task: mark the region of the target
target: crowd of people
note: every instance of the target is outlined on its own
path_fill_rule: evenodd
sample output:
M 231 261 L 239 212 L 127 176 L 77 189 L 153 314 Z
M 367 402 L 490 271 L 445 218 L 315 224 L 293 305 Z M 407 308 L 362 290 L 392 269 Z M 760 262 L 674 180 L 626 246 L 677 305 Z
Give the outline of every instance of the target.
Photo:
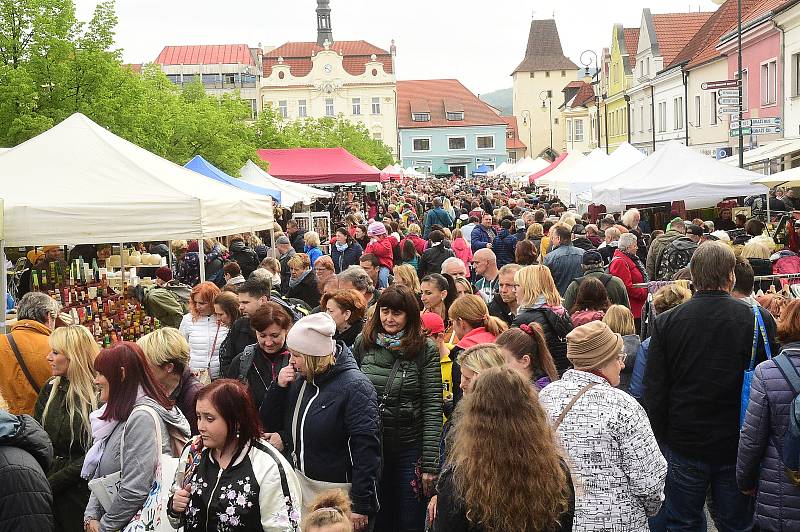
M 272 243 L 251 235 L 173 244 L 174 266 L 156 269 L 156 287 L 136 293 L 148 311 L 166 325 L 136 340 L 100 349 L 90 331 L 80 325 L 56 327 L 59 305 L 45 293 L 32 291 L 20 299 L 17 321 L 0 348 L 0 530 L 116 531 L 134 525 L 183 527 L 187 532 L 253 530 L 334 532 L 704 530 L 710 517 L 719 530 L 800 530 L 800 477 L 786 463 L 798 393 L 785 367 L 800 368 L 800 303 L 787 288 L 769 291 L 754 275 L 790 270 L 800 262 L 794 225 L 788 224 L 786 242 L 775 243 L 759 219 L 739 219 L 724 205 L 715 220 L 672 218 L 667 227 L 650 229 L 636 209 L 595 219 L 580 215 L 554 197 L 513 188 L 504 182 L 431 180 L 385 184 L 379 219 L 368 218 L 354 201 L 328 242 L 290 220 Z M 145 522 L 158 512 L 163 500 L 164 522 Z M 178 458 L 176 471 L 167 470 L 165 457 Z M 199 257 L 205 260 L 205 281 L 200 282 Z

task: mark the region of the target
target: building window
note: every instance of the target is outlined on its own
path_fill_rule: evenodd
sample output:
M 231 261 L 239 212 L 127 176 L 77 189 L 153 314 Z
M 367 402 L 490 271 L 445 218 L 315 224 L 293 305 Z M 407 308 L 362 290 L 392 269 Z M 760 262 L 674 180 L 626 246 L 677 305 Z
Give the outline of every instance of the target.
M 719 94 L 715 91 L 710 93 L 711 95 L 711 106 L 710 125 L 716 125 L 718 120 L 717 111 L 717 94 Z
M 630 118 L 629 123 L 632 125 L 630 126 L 635 126 L 635 108 L 631 106 L 630 109 Z M 628 125 L 626 122 L 626 129 Z
M 573 142 L 573 121 L 568 119 L 567 122 L 567 141 L 569 142 Z
M 352 98 L 352 114 L 355 115 L 361 115 L 361 111 L 360 98 Z
M 516 155 L 515 151 L 508 151 L 507 154 L 507 162 L 511 164 L 515 164 L 517 162 L 516 159 Z
M 464 113 L 463 111 L 460 111 L 456 112 L 446 112 L 446 119 L 449 121 L 463 121 L 464 119 Z
M 227 85 L 232 85 L 236 83 L 236 77 L 238 77 L 234 74 L 224 74 L 224 83 Z
M 300 100 L 298 100 L 298 117 L 303 118 L 307 117 L 307 106 L 305 98 Z
M 281 117 L 286 118 L 288 117 L 288 112 L 287 101 L 285 100 L 280 100 L 278 103 L 278 109 L 281 116 Z
M 430 121 L 430 113 L 412 113 L 412 121 L 419 122 L 426 122 Z
M 534 72 L 530 72 L 529 75 L 530 79 L 534 79 L 535 75 L 534 76 Z
M 674 98 L 674 130 L 680 130 L 684 128 L 683 119 L 683 97 Z
M 644 110 L 644 106 L 640 104 L 639 111 L 639 118 L 640 126 L 639 128 L 640 132 L 644 132 L 644 119 L 645 115 Z
M 567 71 L 563 70 L 561 72 L 561 77 L 566 77 L 566 72 Z
M 477 136 L 477 149 L 494 149 L 494 136 L 489 136 Z
M 334 102 L 334 98 L 328 98 L 326 99 L 325 100 L 325 115 L 331 117 L 335 116 Z
M 373 135 L 373 139 L 376 140 L 382 140 L 382 133 L 378 132 L 374 132 Z
M 250 99 L 249 102 L 250 102 L 251 110 L 251 117 L 252 119 L 256 119 L 258 117 L 258 113 L 257 100 L 255 99 Z
M 431 142 L 430 138 L 413 138 L 412 141 L 412 151 L 421 152 L 430 151 L 430 142 Z
M 659 102 L 658 106 L 659 112 L 659 125 L 658 132 L 666 132 L 667 112 L 667 107 L 666 102 Z
M 574 126 L 574 138 L 575 142 L 584 142 L 584 124 L 582 119 L 576 119 Z
M 552 98 L 553 95 L 552 90 L 547 90 L 547 98 Z
M 448 150 L 466 150 L 466 137 L 448 137 Z
M 514 131 L 513 129 L 507 129 L 506 134 L 506 138 L 509 139 L 513 140 L 515 138 Z
M 792 62 L 792 91 L 791 96 L 800 96 L 800 53 L 796 53 L 791 56 Z
M 701 96 L 697 95 L 695 98 L 695 127 L 701 127 Z
M 741 102 L 743 111 L 747 111 L 749 108 L 749 92 L 748 88 L 749 82 L 749 73 L 747 69 L 743 69 L 742 74 L 742 80 L 741 84 L 742 92 L 742 100 Z
M 761 105 L 770 105 L 775 104 L 777 99 L 776 95 L 777 89 L 776 69 L 777 65 L 776 61 L 771 61 L 761 65 Z
M 545 73 L 545 77 L 548 78 L 550 77 L 550 71 L 546 71 Z
M 375 115 L 381 114 L 381 109 L 380 98 L 378 97 L 373 97 L 371 103 L 371 112 L 374 116 Z

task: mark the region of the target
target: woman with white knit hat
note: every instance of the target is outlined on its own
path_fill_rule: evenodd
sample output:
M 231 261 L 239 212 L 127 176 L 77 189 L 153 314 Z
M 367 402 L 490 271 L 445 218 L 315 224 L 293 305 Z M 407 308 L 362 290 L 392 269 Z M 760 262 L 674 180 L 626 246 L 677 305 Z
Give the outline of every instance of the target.
M 648 519 L 657 513 L 664 499 L 663 492 L 668 465 L 660 451 L 645 411 L 631 395 L 617 389 L 624 364 L 623 339 L 602 322 L 594 321 L 573 329 L 567 336 L 567 357 L 574 367 L 540 392 L 540 400 L 554 425 L 554 429 L 570 459 L 573 473 L 582 489 L 577 490 L 573 530 L 589 531 L 602 530 L 631 531 L 648 530 Z
M 291 355 L 288 365 L 280 371 L 276 383 L 269 388 L 261 409 L 261 416 L 266 430 L 270 433 L 268 441 L 284 453 L 294 466 L 302 487 L 304 503 L 310 504 L 319 493 L 328 489 L 342 489 L 348 492 L 353 504 L 352 522 L 356 531 L 366 530 L 370 516 L 374 516 L 378 509 L 376 488 L 380 463 L 380 440 L 379 417 L 376 392 L 370 380 L 360 371 L 350 350 L 341 342 L 334 341 L 337 323 L 325 312 L 307 316 L 297 321 L 287 334 L 286 343 Z

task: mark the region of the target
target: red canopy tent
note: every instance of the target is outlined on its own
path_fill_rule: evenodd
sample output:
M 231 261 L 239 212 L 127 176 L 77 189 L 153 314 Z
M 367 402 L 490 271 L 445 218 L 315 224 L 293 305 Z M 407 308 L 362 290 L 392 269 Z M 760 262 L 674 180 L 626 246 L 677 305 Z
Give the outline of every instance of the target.
M 553 170 L 567 157 L 568 153 L 565 151 L 548 166 L 545 168 L 533 174 L 529 175 L 529 183 L 534 183 L 536 179 L 540 178 Z
M 290 149 L 264 149 L 258 150 L 258 154 L 261 159 L 269 163 L 269 174 L 277 178 L 299 183 L 314 185 L 323 185 L 357 183 L 381 183 L 381 172 L 372 167 L 351 154 L 343 148 L 292 148 Z

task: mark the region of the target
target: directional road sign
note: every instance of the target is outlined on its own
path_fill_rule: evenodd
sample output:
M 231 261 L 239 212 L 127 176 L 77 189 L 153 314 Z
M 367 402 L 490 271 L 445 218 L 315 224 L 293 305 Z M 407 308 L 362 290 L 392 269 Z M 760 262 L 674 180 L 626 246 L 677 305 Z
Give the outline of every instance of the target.
M 776 126 L 771 127 L 748 127 L 730 130 L 729 134 L 731 138 L 732 137 L 737 137 L 741 134 L 743 136 L 755 135 L 770 134 L 774 134 L 779 133 L 783 130 L 781 128 Z
M 718 105 L 723 106 L 736 106 L 740 105 L 741 100 L 737 97 L 718 97 L 717 100 Z
M 701 88 L 704 90 L 709 90 L 727 88 L 738 88 L 739 84 L 738 80 L 724 80 L 708 82 L 701 83 Z
M 737 107 L 719 107 L 717 111 L 718 116 L 719 115 L 730 114 L 738 114 L 740 111 L 740 107 L 736 106 Z
M 730 137 L 747 136 L 752 134 L 752 132 L 751 128 L 740 128 L 742 129 L 738 129 L 730 130 Z
M 721 89 L 717 92 L 718 97 L 737 97 L 738 99 L 739 93 L 738 89 Z
M 741 121 L 741 123 L 737 120 L 730 122 L 730 129 L 736 129 L 740 127 L 757 127 L 776 126 L 780 126 L 782 122 L 780 117 L 775 117 L 773 118 L 762 118 L 746 119 Z

